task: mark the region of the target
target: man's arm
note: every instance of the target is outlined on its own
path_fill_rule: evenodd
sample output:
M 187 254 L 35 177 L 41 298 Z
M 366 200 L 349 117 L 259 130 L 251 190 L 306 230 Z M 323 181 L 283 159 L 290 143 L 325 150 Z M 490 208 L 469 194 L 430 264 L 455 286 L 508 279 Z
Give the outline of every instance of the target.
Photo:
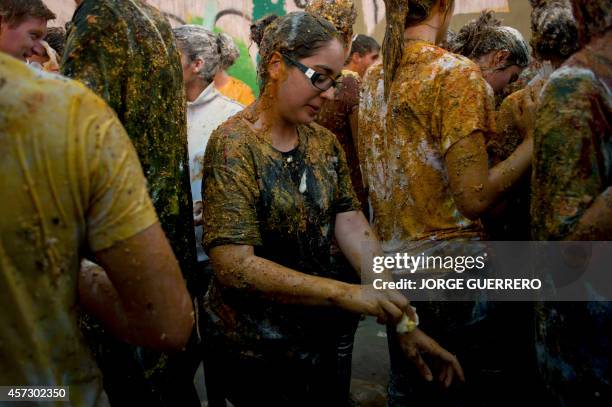
M 190 335 L 193 323 L 193 312 L 191 301 L 174 255 L 159 224 L 156 223 L 140 233 L 107 249 L 96 252 L 95 257 L 100 266 L 90 262 L 83 262 L 79 278 L 79 292 L 81 304 L 86 310 L 102 320 L 111 332 L 122 339 L 135 344 L 162 350 L 178 350 L 184 347 Z

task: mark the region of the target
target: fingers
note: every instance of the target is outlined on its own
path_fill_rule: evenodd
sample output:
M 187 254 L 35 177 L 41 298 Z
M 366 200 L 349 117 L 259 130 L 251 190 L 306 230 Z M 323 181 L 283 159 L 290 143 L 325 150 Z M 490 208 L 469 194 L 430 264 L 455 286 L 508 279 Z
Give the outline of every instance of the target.
M 388 316 L 387 320 L 396 323 L 402 319 L 404 313 L 403 309 L 399 308 L 393 303 L 389 301 L 384 301 L 384 300 L 380 302 L 380 306 L 387 315 Z
M 452 383 L 454 374 L 452 373 L 454 372 L 452 366 L 447 366 L 442 370 L 446 372 L 446 374 L 444 380 L 441 382 L 443 383 L 445 388 L 449 388 Z
M 407 309 L 409 305 L 409 301 L 407 299 L 403 294 L 396 290 L 387 290 L 386 292 L 388 300 L 390 301 L 402 310 L 406 310 Z
M 415 352 L 409 356 L 412 360 L 419 373 L 426 381 L 430 382 L 433 380 L 433 376 L 429 367 L 425 362 L 419 352 Z

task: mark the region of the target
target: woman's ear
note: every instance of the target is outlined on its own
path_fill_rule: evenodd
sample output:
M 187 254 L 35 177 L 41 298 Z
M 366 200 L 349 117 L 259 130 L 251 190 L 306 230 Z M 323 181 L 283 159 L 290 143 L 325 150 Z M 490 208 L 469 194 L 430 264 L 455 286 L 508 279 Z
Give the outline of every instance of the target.
M 198 57 L 192 62 L 191 66 L 192 72 L 195 74 L 199 74 L 202 70 L 204 68 L 205 62 L 202 58 Z
M 285 71 L 285 65 L 282 57 L 279 52 L 274 52 L 270 58 L 268 65 L 268 72 L 270 79 L 277 81 L 284 75 Z

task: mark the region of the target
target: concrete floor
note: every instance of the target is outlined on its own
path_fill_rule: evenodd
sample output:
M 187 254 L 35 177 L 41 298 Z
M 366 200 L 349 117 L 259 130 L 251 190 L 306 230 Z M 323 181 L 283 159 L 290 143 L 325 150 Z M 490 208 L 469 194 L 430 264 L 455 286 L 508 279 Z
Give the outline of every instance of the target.
M 389 375 L 389 360 L 387 347 L 385 327 L 376 323 L 374 318 L 368 317 L 361 321 L 356 336 L 353 357 L 353 366 L 351 391 L 354 399 L 360 407 L 382 407 L 386 405 L 386 387 Z M 203 407 L 207 405 L 207 401 L 202 365 L 196 373 L 195 382 Z

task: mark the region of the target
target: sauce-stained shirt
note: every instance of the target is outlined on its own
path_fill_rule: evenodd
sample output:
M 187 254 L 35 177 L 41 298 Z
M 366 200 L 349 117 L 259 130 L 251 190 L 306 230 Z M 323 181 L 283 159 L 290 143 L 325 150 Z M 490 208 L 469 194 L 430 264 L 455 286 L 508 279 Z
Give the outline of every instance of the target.
M 157 218 L 147 191 L 145 179 L 135 150 L 114 112 L 100 99 L 82 85 L 59 76 L 35 71 L 19 61 L 0 52 L 0 197 L 0 326 L 0 386 L 69 386 L 70 402 L 56 405 L 91 406 L 108 406 L 108 401 L 102 387 L 102 376 L 78 326 L 78 298 L 77 283 L 81 257 L 88 251 L 101 251 L 132 237 L 155 223 Z
M 494 99 L 492 90 L 483 77 L 478 67 L 468 59 L 451 53 L 430 43 L 414 40 L 406 44 L 401 62 L 391 88 L 387 107 L 384 140 L 388 168 L 390 191 L 389 216 L 385 227 L 393 232 L 391 238 L 383 242 L 387 251 L 398 251 L 411 241 L 442 240 L 479 237 L 483 232 L 479 221 L 472 221 L 461 214 L 455 203 L 450 189 L 445 159 L 447 152 L 459 141 L 477 131 L 483 132 L 487 136 L 494 128 Z
M 256 255 L 303 273 L 337 279 L 330 263 L 330 249 L 336 214 L 361 209 L 353 191 L 343 150 L 333 134 L 317 124 L 301 125 L 297 127 L 299 143 L 294 150 L 284 153 L 273 148 L 269 134 L 252 129 L 249 111 L 243 111 L 232 117 L 215 131 L 211 137 L 205 154 L 203 187 L 204 219 L 204 249 L 222 245 L 253 245 Z M 263 298 L 244 289 L 223 287 L 217 280 L 213 280 L 206 306 L 212 319 L 207 329 L 226 341 L 237 345 L 241 353 L 255 355 L 281 352 L 285 357 L 305 357 L 322 342 L 329 339 L 335 315 L 334 310 L 298 305 L 285 305 Z
M 115 111 L 126 130 L 136 149 L 149 185 L 149 190 L 163 229 L 183 271 L 189 282 L 195 261 L 195 240 L 193 232 L 193 213 L 190 193 L 186 125 L 186 104 L 180 59 L 170 24 L 160 12 L 142 0 L 84 0 L 75 12 L 68 31 L 61 69 L 63 74 L 84 83 L 107 102 Z

